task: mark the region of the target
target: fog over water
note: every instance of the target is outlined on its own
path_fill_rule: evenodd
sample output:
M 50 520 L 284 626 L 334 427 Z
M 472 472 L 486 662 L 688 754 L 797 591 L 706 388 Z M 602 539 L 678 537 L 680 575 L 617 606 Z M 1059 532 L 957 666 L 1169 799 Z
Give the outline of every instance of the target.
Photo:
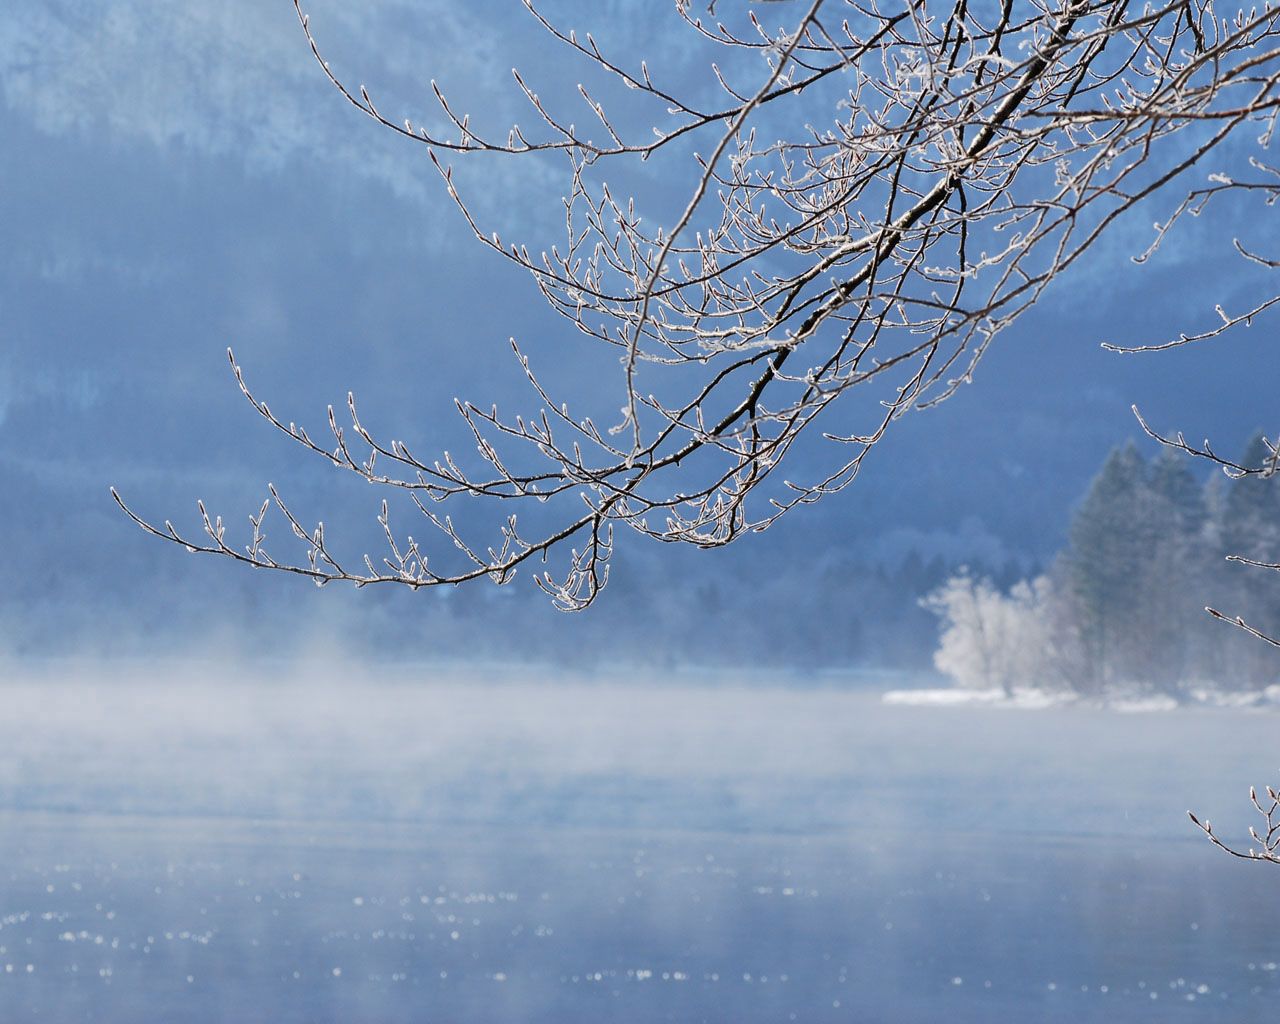
M 886 705 L 881 690 L 938 683 L 931 656 L 951 628 L 951 667 L 982 667 L 960 685 L 993 690 L 990 621 L 1039 652 L 1052 601 L 1018 602 L 1016 586 L 1050 574 L 1108 452 L 1134 439 L 1144 466 L 1158 451 L 1131 414 L 1234 455 L 1275 410 L 1275 330 L 1265 325 L 1149 358 L 1104 353 L 1098 343 L 1148 344 L 1240 312 L 1274 268 L 1240 261 L 1232 240 L 1257 237 L 1261 205 L 1225 203 L 1135 266 L 1172 206 L 1160 198 L 1117 227 L 994 343 L 969 384 L 942 406 L 897 420 L 849 490 L 717 552 L 619 534 L 608 589 L 580 616 L 557 614 L 524 570 L 510 587 L 324 589 L 186 554 L 142 534 L 110 499 L 110 484 L 142 515 L 200 537 L 196 498 L 228 523 L 227 543 L 240 547 L 269 482 L 352 563 L 385 553 L 378 499 L 364 482 L 304 453 L 246 404 L 226 364 L 231 345 L 256 395 L 318 436 L 352 391 L 371 430 L 431 460 L 475 447 L 455 398 L 532 422 L 544 405 L 509 348 L 514 337 L 556 398 L 617 414 L 625 375 L 615 356 L 549 310 L 528 276 L 475 240 L 424 151 L 355 112 L 327 83 L 287 1 L 60 0 L 9 5 L 0 21 L 0 425 L 0 524 L 7 570 L 0 594 L 0 1024 L 249 1024 L 789 1022 L 1225 1021 L 1272 1017 L 1280 995 L 1279 870 L 1215 852 L 1185 817 L 1192 807 L 1227 837 L 1246 842 L 1248 786 L 1275 782 L 1277 709 L 1187 708 L 1159 711 Z M 580 70 L 515 0 L 306 0 L 312 27 L 337 72 L 415 122 L 432 115 L 431 82 L 497 132 L 529 112 L 508 71 L 576 103 Z M 1137 599 L 1105 609 L 1128 659 L 1109 670 L 1120 684 L 1198 635 L 1170 606 L 1255 612 L 1183 547 L 1128 563 L 1154 571 Z M 702 102 L 721 90 L 672 3 L 539 1 L 546 11 Z M 489 229 L 540 252 L 564 237 L 562 153 L 525 160 L 457 160 L 457 179 Z M 1271 662 L 1247 679 L 1229 645 L 1253 639 L 1221 629 L 1165 674 L 1165 688 L 1265 691 Z M 614 180 L 649 225 L 674 222 L 701 171 L 657 156 Z M 1226 481 L 1216 477 L 1192 538 L 1223 538 Z M 787 478 L 822 479 L 828 452 L 816 442 L 788 454 Z M 1123 522 L 1149 525 L 1152 506 L 1136 501 L 1094 518 L 1107 545 Z M 928 594 L 963 576 L 952 594 L 1005 619 L 929 610 Z M 482 546 L 498 539 L 501 509 L 463 524 Z M 1016 657 L 1004 683 L 1053 682 Z M 423 524 L 407 500 L 393 521 L 408 534 Z M 289 528 L 276 517 L 271 550 L 284 557 Z M 443 535 L 430 557 L 458 555 Z
M 1200 709 L 1138 714 L 1082 709 L 886 707 L 875 692 L 648 679 L 554 680 L 508 669 L 464 674 L 399 668 L 379 679 L 318 666 L 287 679 L 241 667 L 123 666 L 108 678 L 76 664 L 55 665 L 0 687 L 0 824 L 6 849 L 0 887 L 0 1020 L 350 1021 L 967 1020 L 1232 1020 L 1268 1011 L 1280 989 L 1271 912 L 1280 877 L 1214 852 L 1185 820 L 1187 806 L 1208 814 L 1226 835 L 1243 834 L 1247 785 L 1266 782 L 1274 712 Z

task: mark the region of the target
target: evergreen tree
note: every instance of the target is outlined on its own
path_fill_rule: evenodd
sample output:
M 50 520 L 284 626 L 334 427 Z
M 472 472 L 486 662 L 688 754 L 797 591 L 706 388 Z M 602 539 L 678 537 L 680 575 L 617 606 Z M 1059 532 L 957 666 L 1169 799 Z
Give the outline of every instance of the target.
M 1266 563 L 1280 562 L 1280 479 L 1253 475 L 1229 481 L 1225 489 L 1217 532 L 1220 557 L 1234 555 Z M 1231 563 L 1220 568 L 1218 591 L 1222 596 L 1217 607 L 1234 616 L 1238 614 L 1265 632 L 1280 632 L 1280 586 L 1274 571 Z M 1224 669 L 1234 677 L 1222 682 L 1256 689 L 1278 680 L 1280 669 L 1273 650 L 1242 633 L 1224 640 Z M 1260 432 L 1251 439 L 1239 464 L 1253 468 L 1265 466 L 1272 454 Z
M 1203 488 L 1188 468 L 1188 460 L 1178 452 L 1164 447 L 1155 459 L 1149 472 L 1149 486 L 1161 505 L 1157 512 L 1161 519 L 1160 525 L 1171 534 L 1176 533 L 1185 537 L 1198 536 L 1203 529 L 1207 516 L 1207 505 Z
M 1280 489 L 1274 476 L 1251 475 L 1231 481 L 1224 502 L 1221 541 L 1235 554 L 1261 561 L 1274 562 L 1280 560 Z M 1253 468 L 1264 466 L 1271 457 L 1271 451 L 1262 434 L 1258 433 L 1251 439 L 1241 460 L 1242 465 Z
M 1095 691 L 1117 681 L 1133 682 L 1142 678 L 1142 659 L 1138 638 L 1144 594 L 1143 581 L 1157 536 L 1150 516 L 1154 502 L 1147 467 L 1133 442 L 1111 452 L 1075 514 L 1069 529 L 1070 548 L 1066 560 L 1071 591 L 1074 597 L 1087 657 L 1087 678 L 1080 681 L 1083 689 Z
M 1146 681 L 1165 693 L 1177 693 L 1190 678 L 1204 673 L 1204 653 L 1213 648 L 1214 625 L 1203 610 L 1205 583 L 1209 576 L 1212 553 L 1206 534 L 1207 506 L 1203 489 L 1187 467 L 1187 460 L 1175 451 L 1163 449 L 1152 464 L 1148 478 L 1149 494 L 1148 526 L 1152 544 L 1141 573 L 1142 602 L 1135 610 L 1136 637 L 1143 652 Z

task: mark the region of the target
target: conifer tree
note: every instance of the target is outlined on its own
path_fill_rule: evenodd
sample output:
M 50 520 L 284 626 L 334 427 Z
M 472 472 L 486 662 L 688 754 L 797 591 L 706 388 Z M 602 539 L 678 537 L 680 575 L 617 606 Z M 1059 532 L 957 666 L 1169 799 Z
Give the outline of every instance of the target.
M 1203 595 L 1212 553 L 1206 536 L 1207 504 L 1203 488 L 1186 466 L 1186 460 L 1167 448 L 1155 458 L 1148 476 L 1149 497 L 1148 526 L 1152 544 L 1141 573 L 1142 600 L 1135 612 L 1137 644 L 1142 650 L 1146 681 L 1165 693 L 1177 693 L 1192 677 L 1205 674 L 1210 668 L 1204 655 L 1215 650 L 1217 636 L 1212 623 L 1203 612 Z
M 1233 480 L 1228 488 L 1224 503 L 1221 539 L 1231 552 L 1254 560 L 1275 562 L 1280 554 L 1280 491 L 1273 478 L 1254 475 Z M 1259 466 L 1266 463 L 1271 453 L 1260 431 L 1252 437 L 1240 462 L 1246 466 Z
M 1194 537 L 1202 531 L 1207 517 L 1207 505 L 1204 489 L 1187 467 L 1187 460 L 1175 451 L 1166 448 L 1160 451 L 1150 468 L 1149 479 L 1151 490 L 1162 504 L 1157 513 L 1161 519 L 1159 526 L 1185 537 Z
M 1230 481 L 1221 504 L 1221 518 L 1217 531 L 1220 556 L 1235 556 L 1270 564 L 1280 562 L 1280 487 L 1274 477 L 1251 475 Z M 1246 565 L 1228 564 L 1220 571 L 1221 608 L 1233 616 L 1240 616 L 1273 635 L 1280 630 L 1280 583 L 1275 572 Z M 1223 667 L 1236 678 L 1221 681 L 1227 686 L 1261 688 L 1280 679 L 1280 665 L 1273 649 L 1242 636 L 1230 638 Z M 1240 464 L 1246 466 L 1264 466 L 1272 454 L 1260 432 L 1249 441 Z
M 1156 540 L 1150 515 L 1153 503 L 1146 464 L 1133 442 L 1111 452 L 1075 514 L 1069 530 L 1070 549 L 1066 557 L 1069 580 L 1087 656 L 1087 678 L 1080 681 L 1081 689 L 1096 691 L 1116 681 L 1134 681 L 1141 677 L 1141 658 L 1136 638 L 1144 592 L 1142 581 Z

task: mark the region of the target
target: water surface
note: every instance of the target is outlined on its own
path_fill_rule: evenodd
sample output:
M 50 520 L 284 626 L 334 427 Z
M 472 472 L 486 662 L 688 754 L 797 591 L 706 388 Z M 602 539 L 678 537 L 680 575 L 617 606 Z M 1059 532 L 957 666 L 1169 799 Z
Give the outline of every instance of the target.
M 193 679 L 165 670 L 108 679 L 43 678 L 0 687 L 0 1020 L 16 1021 L 683 1021 L 1237 1020 L 1270 1012 L 1280 991 L 1275 923 L 1280 871 L 1217 855 L 1185 822 L 1187 805 L 1209 814 L 1222 831 L 1243 831 L 1247 785 L 1273 779 L 1274 713 L 1197 710 L 1125 715 L 1102 711 L 884 707 L 873 694 L 759 689 L 395 679 L 391 682 L 249 679 L 240 674 Z

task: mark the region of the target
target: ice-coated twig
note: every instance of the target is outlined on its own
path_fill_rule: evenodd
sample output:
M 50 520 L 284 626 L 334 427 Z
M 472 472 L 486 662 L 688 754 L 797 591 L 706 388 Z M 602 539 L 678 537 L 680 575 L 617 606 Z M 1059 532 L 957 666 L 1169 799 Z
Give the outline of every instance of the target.
M 1242 850 L 1225 842 L 1214 832 L 1212 824 L 1207 820 L 1202 820 L 1189 810 L 1188 817 L 1216 847 L 1233 856 L 1243 859 L 1280 864 L 1280 794 L 1270 786 L 1266 786 L 1266 801 L 1259 799 L 1256 788 L 1250 787 L 1250 800 L 1255 810 L 1263 820 L 1262 831 L 1256 826 L 1249 827 L 1249 834 L 1255 845 Z
M 546 89 L 517 68 L 510 87 L 528 114 L 523 124 L 490 124 L 458 108 L 444 84 L 430 82 L 431 111 L 406 118 L 390 111 L 328 60 L 301 0 L 293 0 L 303 38 L 333 89 L 364 116 L 426 149 L 446 197 L 479 243 L 526 273 L 572 333 L 617 352 L 622 371 L 578 396 L 558 396 L 542 383 L 524 346 L 511 343 L 529 388 L 529 406 L 509 413 L 485 401 L 458 400 L 468 451 L 435 451 L 372 431 L 352 395 L 326 412 L 327 436 L 280 417 L 252 389 L 230 353 L 235 381 L 259 415 L 303 449 L 367 481 L 424 518 L 437 544 L 393 530 L 389 506 L 376 515 L 383 556 L 344 557 L 325 529 L 298 521 L 275 488 L 251 522 L 248 543 L 234 542 L 222 519 L 201 511 L 198 531 L 156 526 L 116 498 L 139 527 L 174 544 L 317 580 L 420 587 L 512 579 L 523 566 L 561 609 L 584 608 L 605 586 L 617 526 L 667 542 L 715 547 L 767 528 L 785 513 L 846 488 L 900 416 L 944 400 L 970 380 L 989 347 L 1120 220 L 1138 210 L 1157 210 L 1154 239 L 1136 259 L 1148 260 L 1182 223 L 1236 199 L 1268 208 L 1280 197 L 1280 175 L 1263 156 L 1280 113 L 1280 7 L 1224 8 L 1210 0 L 1055 0 L 1034 5 L 816 0 L 773 4 L 676 2 L 675 29 L 689 32 L 691 55 L 680 65 L 631 54 L 601 10 L 583 9 L 605 25 L 588 33 L 558 23 L 533 0 L 521 0 L 534 28 L 583 74 L 570 89 Z M 513 239 L 483 216 L 449 163 L 483 153 L 498 159 L 564 161 L 563 237 L 549 246 Z M 1280 300 L 1273 290 L 1219 307 L 1216 322 L 1166 343 L 1114 345 L 1124 352 L 1164 348 L 1214 337 L 1266 317 Z M 657 194 L 622 192 L 612 169 L 662 157 Z M 1280 262 L 1262 246 L 1239 238 L 1231 255 L 1264 277 Z M 266 547 L 265 516 L 284 520 L 298 557 Z M 490 519 L 451 511 L 473 499 L 507 506 Z M 802 441 L 820 449 L 802 480 L 790 457 Z M 622 437 L 597 423 L 622 408 Z M 610 97 L 616 88 L 630 96 L 625 116 Z M 1173 445 L 1248 474 L 1182 441 Z

